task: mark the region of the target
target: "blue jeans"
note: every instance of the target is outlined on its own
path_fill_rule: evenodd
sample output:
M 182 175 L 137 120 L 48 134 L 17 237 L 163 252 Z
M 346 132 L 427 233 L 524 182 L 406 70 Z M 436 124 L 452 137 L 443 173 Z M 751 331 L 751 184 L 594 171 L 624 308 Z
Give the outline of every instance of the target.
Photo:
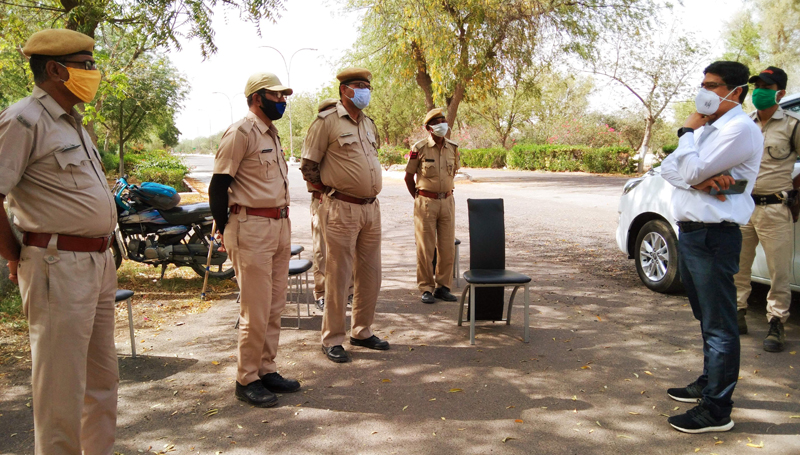
M 702 398 L 717 418 L 730 416 L 733 402 L 731 398 L 738 379 L 740 356 L 740 345 L 737 318 L 736 288 L 733 277 L 737 273 L 742 240 L 741 232 L 737 226 L 715 226 L 690 232 L 681 232 L 679 239 L 679 271 L 689 299 L 694 316 L 700 322 L 703 339 L 704 364 L 703 373 L 697 380 L 699 385 L 704 386 Z

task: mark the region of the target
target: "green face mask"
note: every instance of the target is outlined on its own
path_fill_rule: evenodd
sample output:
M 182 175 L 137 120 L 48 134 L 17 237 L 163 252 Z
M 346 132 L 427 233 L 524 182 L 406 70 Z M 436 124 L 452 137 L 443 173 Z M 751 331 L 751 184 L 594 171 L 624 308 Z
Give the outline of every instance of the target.
M 761 88 L 754 88 L 752 95 L 752 102 L 756 109 L 761 110 L 765 110 L 771 108 L 777 104 L 776 97 L 778 91 L 769 89 Z

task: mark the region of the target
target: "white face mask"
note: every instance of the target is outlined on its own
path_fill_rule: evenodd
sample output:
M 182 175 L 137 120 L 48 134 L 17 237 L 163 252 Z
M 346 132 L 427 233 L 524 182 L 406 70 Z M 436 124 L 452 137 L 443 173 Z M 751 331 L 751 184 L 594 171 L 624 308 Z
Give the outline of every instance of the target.
M 745 85 L 737 86 L 727 94 L 724 98 L 720 98 L 716 93 L 701 87 L 696 96 L 695 103 L 697 112 L 703 115 L 711 115 L 716 113 L 719 108 L 722 101 L 726 100 L 737 104 L 741 104 L 733 100 L 729 100 L 728 97 L 736 88 L 747 86 Z
M 449 128 L 447 123 L 441 123 L 434 125 L 430 125 L 431 131 L 432 129 L 432 134 L 433 134 L 439 137 L 443 137 L 447 134 L 448 128 Z

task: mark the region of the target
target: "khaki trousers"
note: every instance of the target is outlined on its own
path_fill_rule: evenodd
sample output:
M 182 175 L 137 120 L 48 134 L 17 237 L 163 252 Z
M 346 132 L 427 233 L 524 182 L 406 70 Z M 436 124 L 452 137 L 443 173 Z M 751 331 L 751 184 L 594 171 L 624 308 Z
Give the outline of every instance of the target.
M 433 199 L 418 195 L 415 199 L 414 206 L 414 219 L 417 259 L 417 283 L 421 292 L 433 292 L 436 287 L 446 287 L 451 290 L 455 257 L 455 205 L 453 196 L 442 199 Z M 438 250 L 438 256 L 435 277 L 432 263 L 434 255 L 434 250 Z
M 278 371 L 275 360 L 278 348 L 281 326 L 281 313 L 285 306 L 291 248 L 291 224 L 289 218 L 277 219 L 246 215 L 246 208 L 230 217 L 224 232 L 225 246 L 233 264 L 240 290 L 240 316 L 238 346 L 238 362 L 237 381 L 242 385 L 248 385 L 266 374 Z
M 346 307 L 348 295 L 348 283 L 352 276 L 354 280 L 354 297 L 352 305 L 351 337 L 358 339 L 365 339 L 372 336 L 371 328 L 374 318 L 376 303 L 381 283 L 381 218 L 379 201 L 363 205 L 353 204 L 324 196 L 320 211 L 326 245 L 325 303 L 322 327 L 322 346 L 329 347 L 343 344 L 346 333 Z
M 313 269 L 314 281 L 314 299 L 317 300 L 325 297 L 325 257 L 326 247 L 321 225 L 320 220 L 320 211 L 319 213 L 320 202 L 312 196 L 310 208 L 311 214 L 311 227 L 313 247 L 313 256 L 312 260 L 314 265 Z M 348 286 L 348 296 L 353 294 L 353 278 L 351 277 Z
M 55 241 L 51 241 L 51 247 L 47 249 L 23 246 L 18 274 L 24 314 L 28 318 L 32 358 L 32 385 L 35 438 L 35 454 L 40 455 L 109 455 L 113 452 L 117 410 L 117 396 L 119 379 L 117 357 L 114 341 L 116 272 L 111 252 L 81 253 L 55 250 Z
M 751 271 L 756 252 L 756 247 L 760 243 L 764 251 L 771 282 L 771 287 L 767 297 L 767 320 L 777 316 L 784 324 L 788 318 L 791 300 L 790 279 L 794 246 L 793 239 L 793 221 L 789 207 L 782 204 L 757 205 L 747 225 L 741 226 L 742 238 L 742 246 L 739 263 L 739 272 L 734 277 L 737 290 L 737 309 L 747 308 L 747 300 L 751 291 Z

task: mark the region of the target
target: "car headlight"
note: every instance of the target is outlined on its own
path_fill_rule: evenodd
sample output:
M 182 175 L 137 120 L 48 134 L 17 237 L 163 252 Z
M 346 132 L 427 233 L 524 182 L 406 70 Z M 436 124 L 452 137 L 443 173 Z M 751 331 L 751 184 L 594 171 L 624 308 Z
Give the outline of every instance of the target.
M 645 179 L 642 177 L 638 178 L 636 178 L 628 180 L 625 184 L 623 188 L 623 195 L 627 194 L 628 193 L 642 182 Z

